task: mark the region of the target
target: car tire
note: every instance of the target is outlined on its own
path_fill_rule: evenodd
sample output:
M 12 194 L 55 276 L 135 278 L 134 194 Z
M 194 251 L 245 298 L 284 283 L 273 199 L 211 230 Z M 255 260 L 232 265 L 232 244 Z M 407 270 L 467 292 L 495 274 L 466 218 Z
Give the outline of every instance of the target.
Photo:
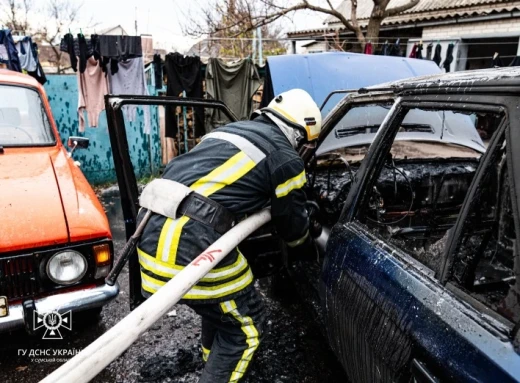
M 90 309 L 75 313 L 73 319 L 76 324 L 82 327 L 93 325 L 97 324 L 101 319 L 101 315 L 102 307 Z

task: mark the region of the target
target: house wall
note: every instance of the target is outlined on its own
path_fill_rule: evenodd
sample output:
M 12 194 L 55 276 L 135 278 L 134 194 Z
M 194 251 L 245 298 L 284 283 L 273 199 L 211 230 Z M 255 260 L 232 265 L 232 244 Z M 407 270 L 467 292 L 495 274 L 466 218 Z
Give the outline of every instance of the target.
M 73 158 L 81 163 L 81 169 L 91 184 L 98 184 L 110 182 L 116 182 L 116 177 L 107 125 L 106 112 L 102 111 L 99 117 L 99 123 L 97 128 L 86 127 L 83 133 L 78 132 L 79 125 L 77 108 L 78 102 L 78 88 L 76 75 L 48 75 L 45 88 L 62 141 L 66 145 L 69 136 L 82 136 L 90 138 L 90 145 L 88 149 L 81 149 L 73 152 Z M 151 135 L 143 134 L 144 121 L 142 108 L 138 108 L 136 120 L 132 122 L 125 121 L 132 163 L 137 177 L 143 177 L 157 172 L 161 164 L 161 153 L 157 107 L 151 107 Z
M 432 27 L 425 27 L 423 30 L 423 39 L 429 39 L 464 38 L 468 38 L 473 37 L 477 38 L 507 36 L 516 35 L 520 36 L 520 18 L 515 19 L 497 20 L 484 21 L 472 23 L 465 23 L 444 25 Z

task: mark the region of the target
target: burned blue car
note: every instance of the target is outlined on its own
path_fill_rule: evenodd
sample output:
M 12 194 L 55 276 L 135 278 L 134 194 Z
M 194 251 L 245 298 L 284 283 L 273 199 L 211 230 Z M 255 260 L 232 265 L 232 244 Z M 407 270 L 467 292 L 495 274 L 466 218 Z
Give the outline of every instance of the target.
M 350 93 L 327 116 L 316 147 L 308 147 L 301 153 L 308 166 L 308 198 L 321 210 L 317 225 L 323 225 L 318 262 L 291 267 L 291 274 L 298 280 L 311 281 L 310 297 L 314 294 L 332 348 L 352 382 L 507 382 L 520 380 L 520 336 L 518 332 L 520 316 L 520 242 L 520 73 L 519 69 L 510 68 L 437 75 L 391 83 Z

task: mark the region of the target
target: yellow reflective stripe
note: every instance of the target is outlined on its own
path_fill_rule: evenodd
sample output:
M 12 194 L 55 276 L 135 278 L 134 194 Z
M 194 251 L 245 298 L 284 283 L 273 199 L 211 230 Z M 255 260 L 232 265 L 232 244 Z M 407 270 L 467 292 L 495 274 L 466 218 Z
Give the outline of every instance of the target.
M 167 278 L 172 278 L 185 268 L 185 266 L 173 265 L 161 262 L 161 261 L 150 256 L 140 249 L 137 249 L 140 264 L 143 268 L 157 275 Z M 206 282 L 214 282 L 224 280 L 240 274 L 248 265 L 244 256 L 239 252 L 237 259 L 233 264 L 224 267 L 212 269 L 201 281 Z
M 188 222 L 190 218 L 186 216 L 173 220 L 169 217 L 164 225 L 160 237 L 158 247 L 158 255 L 163 262 L 167 262 L 171 264 L 175 264 L 177 251 L 180 238 L 184 225 Z
M 210 350 L 206 348 L 203 345 L 202 347 L 202 351 L 203 355 L 202 356 L 204 361 L 206 362 L 208 359 L 210 352 Z
M 256 166 L 255 162 L 250 159 L 245 152 L 241 151 L 232 157 L 222 165 L 200 179 L 190 186 L 191 189 L 207 197 L 219 190 L 231 184 L 240 178 Z
M 304 236 L 299 239 L 298 239 L 294 241 L 288 242 L 287 245 L 292 248 L 300 245 L 305 242 L 305 241 L 309 235 L 309 231 L 307 230 Z
M 241 290 L 250 284 L 253 280 L 253 275 L 250 269 L 236 280 L 214 286 L 194 286 L 182 299 L 210 299 L 223 297 L 225 296 Z M 168 282 L 163 281 L 156 279 L 142 272 L 141 271 L 142 285 L 143 289 L 151 293 L 154 293 Z
M 260 343 L 259 338 L 259 334 L 251 318 L 247 316 L 242 316 L 238 310 L 234 300 L 232 300 L 220 303 L 221 308 L 224 313 L 230 313 L 235 319 L 241 323 L 241 329 L 246 336 L 246 343 L 248 344 L 248 348 L 243 353 L 230 378 L 229 382 L 234 383 L 239 381 L 247 370 L 248 365 L 252 359 L 253 356 Z
M 277 198 L 283 197 L 289 194 L 292 190 L 301 188 L 306 182 L 305 170 L 301 172 L 301 173 L 294 177 L 289 179 L 276 187 L 275 191 Z

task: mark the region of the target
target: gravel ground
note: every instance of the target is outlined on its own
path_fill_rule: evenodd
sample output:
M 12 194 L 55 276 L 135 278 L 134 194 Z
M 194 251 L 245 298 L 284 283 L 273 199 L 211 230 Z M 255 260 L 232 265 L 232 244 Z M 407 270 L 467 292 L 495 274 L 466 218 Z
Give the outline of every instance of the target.
M 318 326 L 289 283 L 282 294 L 272 294 L 271 282 L 266 279 L 255 283 L 264 298 L 268 312 L 268 318 L 266 336 L 257 354 L 246 382 L 323 382 L 334 383 L 347 381 L 341 367 L 329 349 Z M 197 382 L 203 366 L 200 350 L 200 319 L 188 306 L 176 305 L 170 314 L 164 317 L 144 334 L 120 357 L 95 378 L 93 382 Z M 69 352 L 82 349 L 129 313 L 128 298 L 128 276 L 126 270 L 120 275 L 121 294 L 102 310 L 101 320 L 88 323 L 75 323 L 72 331 L 62 330 L 64 340 L 42 340 L 40 335 L 31 337 L 22 332 L 0 335 L 0 382 L 37 382 L 59 366 L 61 362 L 38 360 L 49 356 L 28 356 L 30 350 L 62 350 Z M 102 200 L 110 220 L 116 251 L 124 245 L 123 220 L 116 189 L 111 188 L 102 194 Z M 19 354 L 21 349 L 28 353 L 24 356 Z M 72 319 L 81 319 L 79 314 Z

